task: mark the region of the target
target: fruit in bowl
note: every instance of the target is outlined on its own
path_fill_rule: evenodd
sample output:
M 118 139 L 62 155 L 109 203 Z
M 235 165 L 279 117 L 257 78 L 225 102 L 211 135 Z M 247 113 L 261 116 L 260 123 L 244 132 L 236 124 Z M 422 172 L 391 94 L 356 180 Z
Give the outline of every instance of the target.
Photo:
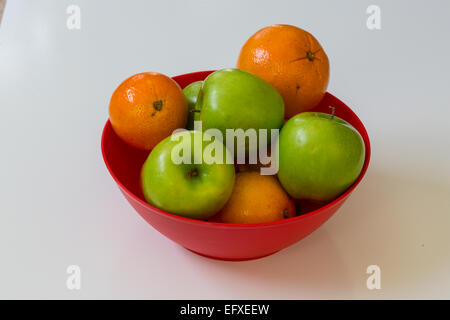
M 223 69 L 212 73 L 205 80 L 199 94 L 196 109 L 200 110 L 200 118 L 204 130 L 211 129 L 219 129 L 224 139 L 224 144 L 228 143 L 226 133 L 227 129 L 241 129 L 245 131 L 248 129 L 254 129 L 258 139 L 260 130 L 280 129 L 283 124 L 284 118 L 284 103 L 280 95 L 269 83 L 254 75 L 244 71 L 236 69 Z M 237 146 L 237 139 L 235 138 L 234 145 Z M 249 145 L 247 140 L 246 150 L 248 150 Z M 250 152 L 255 152 L 258 150 L 250 150 Z
M 203 81 L 197 81 L 190 84 L 182 90 L 187 100 L 188 104 L 188 109 L 189 111 L 186 128 L 190 130 L 194 129 L 194 122 L 195 120 L 199 120 L 200 115 L 199 111 L 201 110 L 196 110 L 195 107 L 197 102 L 197 98 L 201 88 L 203 84 Z
M 296 215 L 295 203 L 283 189 L 275 176 L 269 175 L 262 175 L 256 171 L 249 171 L 237 173 L 235 186 L 232 194 L 229 200 L 217 215 L 213 217 L 212 221 L 220 222 L 241 224 L 271 222 L 277 221 L 290 218 Z
M 366 172 L 370 157 L 370 142 L 363 125 L 350 108 L 333 96 L 325 92 L 328 82 L 328 58 L 317 40 L 309 33 L 293 26 L 277 25 L 263 29 L 255 34 L 244 46 L 239 57 L 238 66 L 243 69 L 226 69 L 188 74 L 171 78 L 157 73 L 138 74 L 124 81 L 114 93 L 110 105 L 110 118 L 105 127 L 102 137 L 102 151 L 106 166 L 128 201 L 145 220 L 164 235 L 188 249 L 204 256 L 227 260 L 246 260 L 266 256 L 293 244 L 311 233 L 333 215 L 359 183 Z M 239 147 L 244 148 L 245 160 L 249 160 L 251 154 L 257 154 L 257 161 L 243 164 L 239 162 Z M 233 146 L 229 146 L 228 129 L 234 130 Z M 238 140 L 235 132 L 239 131 L 251 133 Z M 271 135 L 281 129 L 280 137 Z
M 240 52 L 237 63 L 238 68 L 254 74 L 269 82 L 283 97 L 285 104 L 285 117 L 289 118 L 300 112 L 311 110 L 321 101 L 327 89 L 329 78 L 329 60 L 323 48 L 316 38 L 310 33 L 297 27 L 289 25 L 272 25 L 258 31 L 246 41 Z
M 233 164 L 227 164 L 225 160 L 214 162 L 209 159 L 204 159 L 210 155 L 205 151 L 209 145 L 213 144 L 222 149 L 223 158 L 230 157 L 229 152 L 221 142 L 216 140 L 212 141 L 211 137 L 205 137 L 208 142 L 194 143 L 195 139 L 202 141 L 206 134 L 198 131 L 182 131 L 176 133 L 160 142 L 151 152 L 144 164 L 141 175 L 143 192 L 146 200 L 152 205 L 168 212 L 196 219 L 206 219 L 218 212 L 225 204 L 230 197 L 234 185 L 235 173 Z M 186 163 L 175 163 L 173 154 L 179 148 L 191 151 Z M 194 161 L 196 155 L 204 156 L 200 161 Z
M 329 112 L 329 106 L 333 106 L 336 110 L 335 115 L 352 125 L 360 134 L 363 139 L 365 147 L 365 158 L 362 170 L 357 180 L 345 191 L 335 199 L 313 210 L 294 217 L 272 222 L 252 224 L 233 224 L 214 222 L 192 219 L 172 214 L 157 208 L 147 203 L 140 187 L 140 176 L 142 167 L 148 156 L 148 152 L 136 149 L 124 142 L 114 131 L 109 120 L 105 125 L 102 137 L 102 152 L 106 167 L 129 203 L 141 216 L 148 223 L 168 238 L 189 250 L 204 256 L 218 259 L 236 261 L 260 258 L 274 253 L 293 244 L 307 236 L 328 220 L 340 207 L 359 184 L 367 169 L 370 159 L 370 140 L 362 123 L 349 107 L 332 95 L 327 93 L 319 104 L 311 112 Z M 177 76 L 173 79 L 183 88 L 193 82 L 205 79 L 213 71 L 206 71 Z
M 349 187 L 358 177 L 363 167 L 365 156 L 365 149 L 362 137 L 349 123 L 333 114 L 328 114 L 316 112 L 305 112 L 296 115 L 287 121 L 280 133 L 278 142 L 279 160 L 279 166 L 278 177 L 285 190 L 294 198 L 326 202 L 335 198 Z
M 186 99 L 179 85 L 172 79 L 162 74 L 154 72 L 146 72 L 131 76 L 120 84 L 113 94 L 110 101 L 109 110 L 110 120 L 113 127 L 118 136 L 128 144 L 136 148 L 144 150 L 150 150 L 156 146 L 160 141 L 171 134 L 174 130 L 185 126 L 187 120 L 188 108 Z

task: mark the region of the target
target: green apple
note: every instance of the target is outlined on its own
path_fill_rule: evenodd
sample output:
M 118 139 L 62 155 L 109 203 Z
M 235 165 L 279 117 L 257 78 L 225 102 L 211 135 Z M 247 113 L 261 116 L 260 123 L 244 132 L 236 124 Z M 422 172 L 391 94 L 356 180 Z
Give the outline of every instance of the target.
M 203 83 L 203 81 L 197 81 L 190 84 L 182 90 L 188 102 L 188 108 L 189 112 L 188 114 L 187 129 L 190 130 L 194 129 L 194 122 L 195 120 L 199 120 L 200 116 L 199 110 L 195 110 L 198 95 Z
M 269 83 L 253 74 L 237 69 L 223 69 L 210 74 L 205 80 L 202 88 L 198 97 L 196 109 L 201 110 L 200 117 L 202 124 L 203 130 L 214 128 L 221 130 L 226 145 L 226 129 L 255 129 L 257 133 L 257 138 L 259 142 L 259 129 L 278 129 L 282 127 L 284 119 L 284 103 L 282 97 Z M 268 132 L 268 139 L 270 143 L 270 132 Z M 248 141 L 246 141 L 246 149 L 248 149 Z M 236 140 L 234 144 L 236 147 Z
M 365 147 L 362 137 L 351 125 L 342 119 L 329 114 L 312 112 L 305 112 L 296 115 L 287 121 L 280 132 L 278 144 L 279 160 L 279 167 L 278 176 L 283 188 L 295 199 L 308 199 L 318 201 L 328 201 L 334 199 L 347 189 L 358 177 L 362 169 L 365 158 Z
M 199 131 L 184 131 L 176 133 L 160 142 L 151 152 L 144 164 L 141 173 L 142 188 L 146 201 L 156 207 L 171 213 L 196 219 L 206 219 L 218 212 L 230 198 L 234 184 L 235 176 L 234 165 L 226 161 L 225 157 L 230 157 L 228 150 L 221 142 Z M 223 156 L 221 161 L 212 162 L 205 149 L 211 150 L 210 143 L 214 143 L 217 148 L 215 154 L 219 154 L 218 149 Z M 181 153 L 188 160 L 181 163 L 178 158 Z M 212 142 L 201 141 L 206 138 Z

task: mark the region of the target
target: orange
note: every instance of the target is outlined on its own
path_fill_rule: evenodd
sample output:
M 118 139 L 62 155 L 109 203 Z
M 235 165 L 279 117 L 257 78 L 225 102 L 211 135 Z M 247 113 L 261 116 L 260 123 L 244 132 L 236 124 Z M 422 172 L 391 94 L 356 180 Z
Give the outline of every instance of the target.
M 188 109 L 187 101 L 180 87 L 175 81 L 163 74 L 152 72 L 147 72 L 134 75 L 123 81 L 114 92 L 111 98 L 109 108 L 110 121 L 114 130 L 119 137 L 128 144 L 138 149 L 149 150 L 156 146 L 160 141 L 170 135 L 175 129 L 185 127 L 187 119 Z
M 241 172 L 236 175 L 235 185 L 231 197 L 224 207 L 217 215 L 213 217 L 214 221 L 227 223 L 240 224 L 271 222 L 295 216 L 295 204 L 283 189 L 275 176 L 262 175 L 258 172 L 252 171 L 247 172 Z
M 237 63 L 238 68 L 254 74 L 268 81 L 282 95 L 285 105 L 285 117 L 289 118 L 298 113 L 314 108 L 324 96 L 328 85 L 329 77 L 329 60 L 324 50 L 315 37 L 308 32 L 297 27 L 289 25 L 272 25 L 258 31 L 248 39 L 242 48 Z

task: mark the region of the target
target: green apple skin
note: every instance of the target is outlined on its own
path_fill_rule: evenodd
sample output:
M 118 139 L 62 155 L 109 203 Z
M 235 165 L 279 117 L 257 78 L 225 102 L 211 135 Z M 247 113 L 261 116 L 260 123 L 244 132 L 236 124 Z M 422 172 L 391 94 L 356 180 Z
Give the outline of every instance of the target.
M 230 198 L 235 180 L 234 164 L 227 164 L 224 160 L 222 165 L 216 163 L 208 164 L 204 162 L 200 164 L 194 164 L 193 157 L 195 148 L 204 150 L 209 143 L 204 141 L 201 146 L 184 139 L 177 141 L 172 141 L 170 136 L 158 144 L 150 153 L 142 168 L 141 176 L 142 188 L 146 201 L 155 207 L 174 214 L 195 219 L 206 219 L 218 212 Z M 179 143 L 187 143 L 191 146 L 192 164 L 175 164 L 171 157 L 172 149 Z M 192 142 L 195 135 L 203 135 L 198 131 L 182 131 L 172 136 L 191 135 Z M 224 157 L 228 151 L 222 144 Z
M 189 112 L 188 114 L 187 129 L 190 130 L 194 129 L 194 121 L 200 119 L 200 114 L 199 112 L 195 112 L 191 111 L 194 110 L 196 105 L 198 95 L 203 84 L 203 81 L 197 81 L 190 84 L 182 90 L 188 102 L 188 108 Z
M 278 177 L 283 187 L 295 199 L 307 199 L 322 202 L 330 201 L 338 196 L 354 183 L 361 171 L 365 160 L 365 147 L 362 137 L 349 123 L 335 116 L 332 119 L 330 114 L 311 112 L 305 112 L 296 115 L 287 121 L 280 132 L 278 143 L 279 161 Z
M 201 109 L 200 118 L 204 130 L 215 128 L 219 129 L 222 133 L 226 145 L 226 129 L 235 129 L 242 128 L 244 131 L 250 128 L 257 129 L 280 129 L 284 121 L 284 103 L 282 97 L 269 83 L 253 74 L 237 69 L 223 69 L 210 74 L 205 80 L 198 99 L 196 109 Z M 267 136 L 270 141 L 270 130 Z M 259 136 L 259 130 L 256 135 Z

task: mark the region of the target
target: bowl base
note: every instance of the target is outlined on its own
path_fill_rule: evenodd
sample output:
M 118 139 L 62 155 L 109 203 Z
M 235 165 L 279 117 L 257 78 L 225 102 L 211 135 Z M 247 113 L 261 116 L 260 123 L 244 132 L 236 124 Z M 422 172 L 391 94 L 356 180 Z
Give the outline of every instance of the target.
M 259 259 L 266 257 L 267 257 L 276 253 L 280 251 L 277 251 L 267 254 L 260 256 L 249 258 L 225 258 L 213 256 L 206 255 L 184 247 L 187 250 L 195 254 L 211 259 L 225 261 L 232 261 L 236 262 L 243 261 L 247 261 Z

